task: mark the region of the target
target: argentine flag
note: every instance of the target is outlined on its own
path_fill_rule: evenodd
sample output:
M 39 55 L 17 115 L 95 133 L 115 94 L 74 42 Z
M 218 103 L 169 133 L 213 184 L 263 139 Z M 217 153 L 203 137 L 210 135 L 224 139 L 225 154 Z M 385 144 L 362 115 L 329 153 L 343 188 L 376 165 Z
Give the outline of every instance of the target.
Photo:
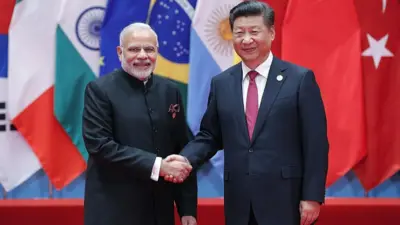
M 220 0 L 216 1 L 202 0 L 198 0 L 194 16 L 192 21 L 189 62 L 190 62 L 188 89 L 188 122 L 191 129 L 194 134 L 198 133 L 201 120 L 206 109 L 209 92 L 211 78 L 226 69 L 232 66 L 235 58 L 232 43 L 232 35 L 229 23 L 229 11 L 236 5 L 242 1 L 238 0 Z M 199 196 L 204 197 L 223 197 L 223 159 L 224 161 L 223 151 L 219 151 L 212 159 L 210 163 L 205 164 L 198 173 L 199 185 Z

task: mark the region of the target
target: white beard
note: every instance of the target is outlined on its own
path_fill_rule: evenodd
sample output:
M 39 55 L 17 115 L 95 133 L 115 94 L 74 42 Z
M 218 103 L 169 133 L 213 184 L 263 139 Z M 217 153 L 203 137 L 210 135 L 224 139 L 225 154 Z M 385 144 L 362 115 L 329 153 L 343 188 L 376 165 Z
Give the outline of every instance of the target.
M 125 72 L 126 72 L 132 76 L 135 77 L 140 80 L 147 80 L 153 71 L 155 67 L 155 64 L 151 63 L 151 66 L 147 69 L 139 69 L 135 67 L 131 64 L 127 63 L 127 62 L 123 55 L 122 56 L 121 65 Z

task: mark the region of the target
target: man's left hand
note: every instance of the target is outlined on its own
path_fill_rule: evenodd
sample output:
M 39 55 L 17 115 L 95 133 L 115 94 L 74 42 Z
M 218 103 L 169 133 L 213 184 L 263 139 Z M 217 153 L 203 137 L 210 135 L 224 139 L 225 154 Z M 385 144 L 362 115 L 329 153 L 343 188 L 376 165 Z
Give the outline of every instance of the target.
M 309 225 L 315 221 L 318 218 L 320 210 L 320 203 L 313 201 L 301 201 L 300 204 L 300 208 L 299 206 L 301 217 L 301 225 Z
M 182 224 L 183 225 L 197 225 L 196 219 L 192 216 L 183 216 L 181 220 Z

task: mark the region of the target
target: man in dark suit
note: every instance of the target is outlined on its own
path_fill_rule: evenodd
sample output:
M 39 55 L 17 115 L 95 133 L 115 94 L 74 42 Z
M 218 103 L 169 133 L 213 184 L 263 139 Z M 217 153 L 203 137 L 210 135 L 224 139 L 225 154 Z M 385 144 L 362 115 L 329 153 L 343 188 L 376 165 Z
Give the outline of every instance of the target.
M 137 23 L 128 26 L 121 32 L 120 45 L 117 50 L 123 68 L 89 83 L 86 88 L 83 118 L 83 136 L 89 156 L 84 201 L 84 217 L 85 225 L 174 225 L 174 202 L 175 202 L 183 225 L 196 225 L 197 197 L 197 182 L 195 174 L 191 174 L 191 166 L 181 162 L 167 162 L 163 158 L 171 154 L 177 154 L 189 141 L 188 131 L 179 90 L 172 82 L 164 78 L 153 76 L 158 50 L 157 34 L 146 24 Z M 159 179 L 167 174 L 187 178 L 183 183 L 175 184 Z
M 215 154 L 220 149 L 224 149 L 225 158 L 224 171 L 224 192 L 226 225 L 258 224 L 263 225 L 290 225 L 309 224 L 315 221 L 319 214 L 320 206 L 324 201 L 326 176 L 328 165 L 328 147 L 326 118 L 319 88 L 312 71 L 274 57 L 270 49 L 275 35 L 274 26 L 274 10 L 267 4 L 255 1 L 244 1 L 230 11 L 230 22 L 232 30 L 234 47 L 242 62 L 226 70 L 212 79 L 207 109 L 201 122 L 200 130 L 193 141 L 188 144 L 179 155 L 169 156 L 167 160 L 187 161 L 196 169 Z M 166 179 L 173 182 L 177 177 L 167 175 Z

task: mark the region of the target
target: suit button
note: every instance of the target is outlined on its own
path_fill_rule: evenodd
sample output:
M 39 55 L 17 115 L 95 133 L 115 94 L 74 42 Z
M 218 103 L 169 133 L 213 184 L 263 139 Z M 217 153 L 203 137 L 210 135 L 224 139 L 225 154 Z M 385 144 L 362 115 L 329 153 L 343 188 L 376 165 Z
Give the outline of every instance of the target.
M 156 133 L 157 133 L 157 129 L 155 128 L 152 130 Z
M 248 151 L 251 153 L 252 151 L 253 153 L 253 149 L 251 147 Z

